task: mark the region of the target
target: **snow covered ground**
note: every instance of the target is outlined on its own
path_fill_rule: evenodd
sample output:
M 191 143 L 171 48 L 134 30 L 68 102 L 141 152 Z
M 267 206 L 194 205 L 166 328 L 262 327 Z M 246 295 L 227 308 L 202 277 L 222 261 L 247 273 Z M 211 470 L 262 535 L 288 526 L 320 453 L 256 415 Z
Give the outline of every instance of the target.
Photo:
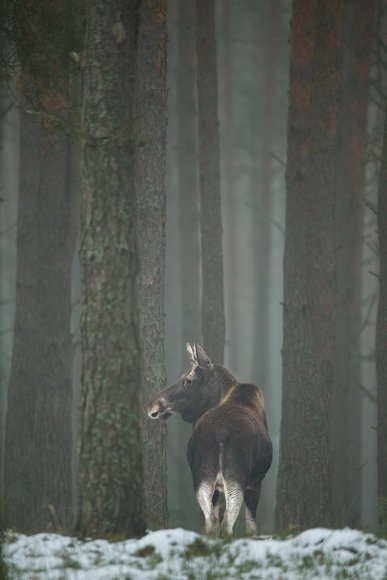
M 251 578 L 276 580 L 281 579 L 298 580 L 302 578 L 346 578 L 364 580 L 387 580 L 387 541 L 379 539 L 373 535 L 350 529 L 332 530 L 319 528 L 308 530 L 295 537 L 280 540 L 270 537 L 261 537 L 257 539 L 236 539 L 231 541 L 211 540 L 194 532 L 181 529 L 174 529 L 152 532 L 140 539 L 111 543 L 105 540 L 85 541 L 54 534 L 41 534 L 30 536 L 7 533 L 3 553 L 10 579 L 47 580 L 125 579 L 190 580 Z

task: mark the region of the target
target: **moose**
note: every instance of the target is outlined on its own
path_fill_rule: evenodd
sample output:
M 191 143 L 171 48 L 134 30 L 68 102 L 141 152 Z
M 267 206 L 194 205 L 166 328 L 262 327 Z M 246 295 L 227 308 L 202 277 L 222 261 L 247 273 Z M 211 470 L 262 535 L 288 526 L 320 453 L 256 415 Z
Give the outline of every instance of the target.
M 179 379 L 177 383 L 159 392 L 149 404 L 148 414 L 151 419 L 167 420 L 174 412 L 180 414 L 183 420 L 193 424 L 193 432 L 188 445 L 187 456 L 192 475 L 195 493 L 205 519 L 206 534 L 232 536 L 233 528 L 244 500 L 247 533 L 256 534 L 256 512 L 261 490 L 261 483 L 272 462 L 272 446 L 268 431 L 262 390 L 253 384 L 240 383 L 232 373 L 222 366 L 212 362 L 201 346 L 187 343 L 191 366 L 190 370 Z M 220 504 L 224 495 L 225 507 L 222 521 L 220 522 Z

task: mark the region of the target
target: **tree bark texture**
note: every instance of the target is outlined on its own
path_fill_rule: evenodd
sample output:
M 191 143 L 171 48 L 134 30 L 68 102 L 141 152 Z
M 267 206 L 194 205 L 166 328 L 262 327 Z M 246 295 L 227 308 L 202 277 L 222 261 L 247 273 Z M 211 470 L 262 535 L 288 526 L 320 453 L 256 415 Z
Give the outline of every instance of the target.
M 133 123 L 133 104 L 135 92 L 136 48 L 140 2 L 89 0 L 86 4 L 86 33 L 82 67 L 83 83 L 82 130 L 86 140 L 83 144 L 81 178 L 82 198 L 80 259 L 82 275 L 81 345 L 83 358 L 81 420 L 79 447 L 79 510 L 77 528 L 78 534 L 92 536 L 126 536 L 142 535 L 145 530 L 142 456 L 141 451 L 139 387 L 141 383 L 137 281 L 139 268 L 136 232 L 135 158 L 135 139 Z
M 346 525 L 358 526 L 361 510 L 361 480 L 360 476 L 361 458 L 361 403 L 359 354 L 359 337 L 361 305 L 361 287 L 363 232 L 364 180 L 369 79 L 374 29 L 375 1 L 356 0 L 346 4 L 345 21 L 344 79 L 343 94 L 339 119 L 338 176 L 336 208 L 336 240 L 337 256 L 336 269 L 337 291 L 335 383 L 333 397 L 333 418 L 332 422 L 334 486 L 333 493 L 335 525 L 339 527 Z
M 380 265 L 379 282 L 379 297 L 376 332 L 376 360 L 377 382 L 377 476 L 377 490 L 379 505 L 379 522 L 382 529 L 387 530 L 387 359 L 386 355 L 387 351 L 387 113 L 386 111 L 384 134 L 379 182 L 378 199 L 378 226 Z
M 216 38 L 215 19 L 215 0 L 196 0 L 196 32 L 198 107 L 199 142 L 200 221 L 202 272 L 202 331 L 205 350 L 214 361 L 222 365 L 224 356 L 225 330 L 223 275 L 222 227 L 219 162 L 218 92 L 217 88 Z
M 62 134 L 50 133 L 24 112 L 21 117 L 20 174 L 17 247 L 16 309 L 13 348 L 6 420 L 5 499 L 7 525 L 24 532 L 34 532 L 52 529 L 66 529 L 71 521 L 71 456 L 72 344 L 70 328 L 71 306 L 71 271 L 75 237 L 71 222 L 71 201 L 68 186 L 68 139 Z
M 167 522 L 166 424 L 149 420 L 146 413 L 147 406 L 154 393 L 162 388 L 166 382 L 164 342 L 165 332 L 164 297 L 166 193 L 165 183 L 166 157 L 167 96 L 166 79 L 167 55 L 166 0 L 144 0 L 141 4 L 137 54 L 136 97 L 134 106 L 135 134 L 138 145 L 136 149 L 136 188 L 138 217 L 139 281 L 138 297 L 142 361 L 141 397 L 142 433 L 147 527 L 151 529 L 165 527 Z
M 279 472 L 277 488 L 277 527 L 283 529 L 332 525 L 332 453 L 330 436 L 331 402 L 334 374 L 336 308 L 335 303 L 335 223 L 334 216 L 337 176 L 337 120 L 342 81 L 341 74 L 343 46 L 343 21 L 344 3 L 339 0 L 326 3 L 321 0 L 294 0 L 292 13 L 288 137 L 286 233 L 284 261 L 284 294 L 283 385 Z

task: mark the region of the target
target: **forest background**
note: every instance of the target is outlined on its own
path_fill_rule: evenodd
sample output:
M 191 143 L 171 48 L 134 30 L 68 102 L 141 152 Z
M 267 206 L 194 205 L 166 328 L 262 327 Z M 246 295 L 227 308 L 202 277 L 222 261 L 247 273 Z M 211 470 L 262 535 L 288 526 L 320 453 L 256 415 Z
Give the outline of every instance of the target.
M 186 341 L 196 341 L 244 381 L 253 381 L 263 387 L 275 461 L 265 480 L 258 518 L 261 531 L 347 525 L 373 529 L 386 526 L 387 469 L 386 266 L 386 148 L 383 144 L 386 95 L 386 2 L 301 0 L 136 1 L 34 2 L 7 0 L 1 7 L 1 206 L 0 210 L 1 434 L 2 493 L 6 524 L 22 531 L 67 530 L 75 524 L 79 534 L 111 536 L 140 534 L 148 527 L 180 526 L 202 528 L 185 454 L 192 427 L 173 416 L 166 427 L 146 420 L 146 404 L 152 393 L 173 382 L 187 368 Z

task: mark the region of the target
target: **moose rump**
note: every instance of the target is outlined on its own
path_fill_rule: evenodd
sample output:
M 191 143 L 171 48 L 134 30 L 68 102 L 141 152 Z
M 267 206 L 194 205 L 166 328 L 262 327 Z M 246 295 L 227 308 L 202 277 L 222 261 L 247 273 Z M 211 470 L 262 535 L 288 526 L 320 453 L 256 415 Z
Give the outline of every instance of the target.
M 187 457 L 192 473 L 194 488 L 198 502 L 204 515 L 206 533 L 217 534 L 220 526 L 222 534 L 231 535 L 243 501 L 245 505 L 246 527 L 249 533 L 256 533 L 256 515 L 261 489 L 261 483 L 272 462 L 272 446 L 268 435 L 262 393 L 258 387 L 251 384 L 237 383 L 216 407 L 207 411 L 196 424 L 188 446 Z M 222 492 L 225 498 L 225 511 L 221 525 L 219 520 L 220 502 Z

